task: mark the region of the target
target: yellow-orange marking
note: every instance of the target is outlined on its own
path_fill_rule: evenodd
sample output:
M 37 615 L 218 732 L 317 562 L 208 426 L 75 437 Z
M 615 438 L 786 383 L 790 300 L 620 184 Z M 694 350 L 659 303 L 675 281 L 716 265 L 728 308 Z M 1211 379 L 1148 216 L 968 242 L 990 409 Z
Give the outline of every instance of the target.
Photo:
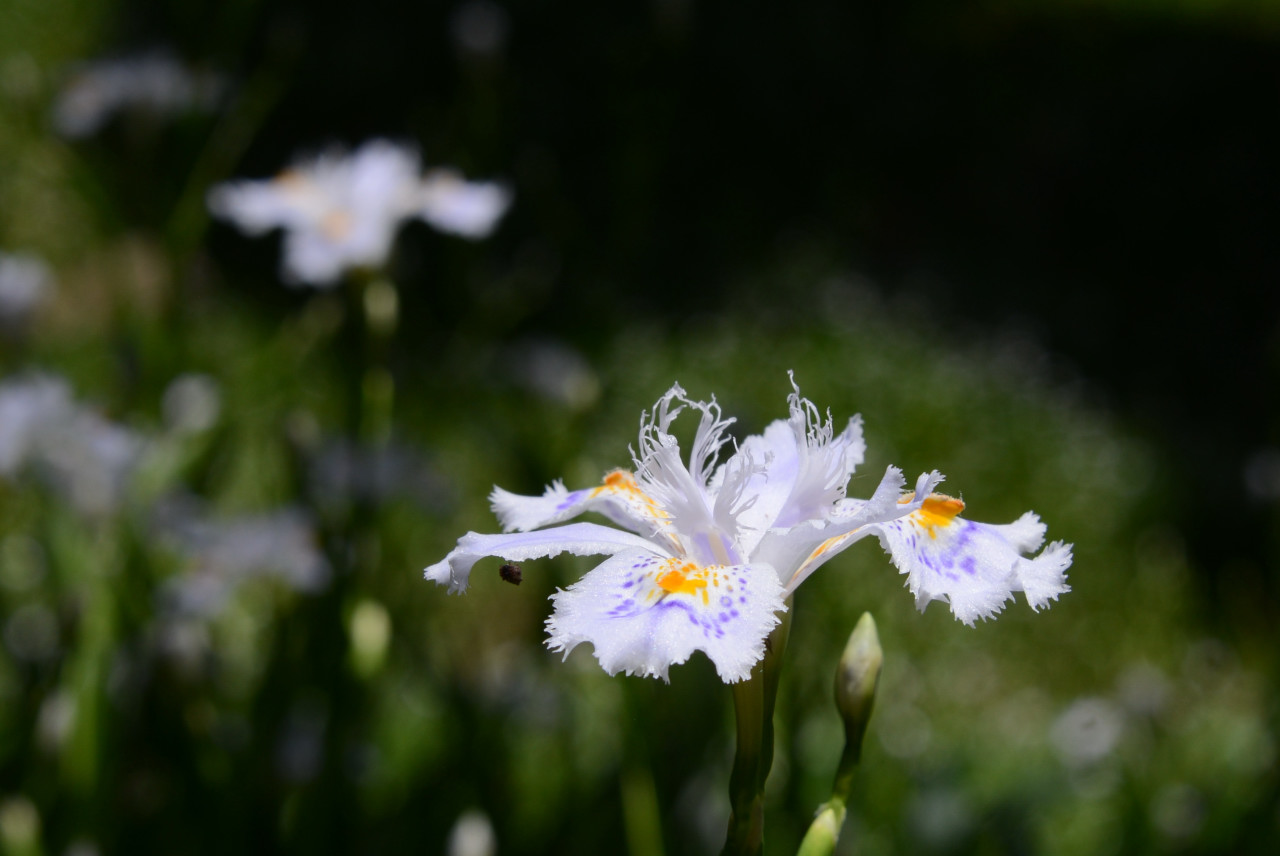
M 675 593 L 692 594 L 707 587 L 707 583 L 693 563 L 685 562 L 671 568 L 657 579 L 657 583 L 661 588 L 669 593 Z M 703 595 L 705 600 L 706 594 L 704 590 Z
M 657 502 L 639 488 L 632 473 L 622 469 L 616 469 L 607 474 L 602 485 L 593 489 L 591 494 L 593 498 L 605 493 L 613 494 L 638 507 L 636 510 L 647 515 L 655 520 L 663 521 L 669 518 L 669 514 L 658 506 Z
M 849 537 L 851 533 L 844 533 L 825 540 L 811 552 L 802 565 L 802 567 L 806 566 L 812 561 L 823 554 L 837 547 Z
M 352 221 L 350 216 L 347 212 L 340 210 L 328 212 L 321 222 L 321 230 L 330 240 L 340 240 L 348 234 L 352 227 Z
M 965 503 L 959 499 L 935 493 L 925 499 L 922 507 L 913 513 L 912 517 L 917 524 L 924 527 L 932 539 L 936 539 L 936 528 L 940 526 L 949 526 L 957 515 L 965 509 Z
M 635 485 L 634 476 L 626 470 L 616 469 L 607 474 L 604 480 L 605 485 L 615 488 L 628 488 L 635 489 Z

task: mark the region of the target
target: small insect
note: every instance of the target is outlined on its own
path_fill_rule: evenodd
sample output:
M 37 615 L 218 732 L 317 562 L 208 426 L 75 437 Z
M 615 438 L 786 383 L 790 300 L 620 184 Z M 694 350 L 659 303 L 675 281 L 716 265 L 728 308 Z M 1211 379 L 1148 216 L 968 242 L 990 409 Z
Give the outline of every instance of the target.
M 504 581 L 518 586 L 522 581 L 522 572 L 519 565 L 512 563 L 504 563 L 499 569 L 500 578 Z

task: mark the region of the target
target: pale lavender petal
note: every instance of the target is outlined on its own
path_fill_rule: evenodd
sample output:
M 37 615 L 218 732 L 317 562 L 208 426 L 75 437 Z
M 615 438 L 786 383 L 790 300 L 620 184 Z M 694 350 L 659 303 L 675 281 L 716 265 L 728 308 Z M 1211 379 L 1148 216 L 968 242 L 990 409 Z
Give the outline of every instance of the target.
M 629 549 L 666 557 L 660 546 L 630 533 L 591 523 L 578 523 L 531 532 L 500 534 L 482 534 L 471 532 L 460 538 L 456 547 L 441 561 L 427 568 L 424 574 L 425 578 L 450 587 L 451 593 L 466 590 L 471 569 L 481 558 L 492 556 L 514 561 L 519 561 L 552 556 L 565 552 L 577 555 L 612 555 Z
M 311 230 L 293 230 L 285 234 L 282 247 L 281 279 L 292 287 L 305 284 L 324 288 L 335 285 L 350 265 L 350 260 L 345 246 L 338 244 L 320 232 Z
M 603 483 L 597 487 L 568 491 L 560 481 L 553 482 L 540 497 L 523 496 L 495 487 L 490 497 L 492 507 L 506 531 L 525 531 L 565 521 L 588 512 L 598 513 L 633 532 L 658 539 L 671 549 L 676 545 L 663 534 L 668 527 L 667 515 L 655 500 L 640 488 L 632 474 L 623 470 L 615 470 L 607 475 Z
M 831 514 L 836 503 L 844 498 L 846 485 L 855 468 L 864 460 L 866 447 L 860 416 L 852 418 L 844 430 L 837 435 L 829 413 L 825 418 L 809 400 L 801 396 L 793 378 L 794 392 L 789 396 L 790 417 L 770 424 L 762 434 L 749 437 L 743 442 L 740 453 L 760 465 L 748 480 L 744 493 L 752 498 L 739 516 L 744 549 L 751 551 L 768 530 L 797 526 L 812 521 L 822 522 Z
M 749 476 L 743 489 L 744 495 L 753 497 L 753 501 L 738 514 L 738 523 L 745 550 L 751 551 L 773 524 L 794 486 L 799 467 L 795 434 L 786 420 L 774 420 L 760 435 L 752 435 L 743 440 L 735 457 L 746 458 L 757 464 L 755 471 Z M 711 483 L 713 488 L 718 489 L 729 464 L 725 464 L 717 472 Z
M 621 672 L 667 679 L 669 667 L 686 661 L 696 649 L 707 653 L 722 680 L 727 684 L 748 678 L 755 663 L 763 656 L 766 636 L 780 622 L 776 613 L 786 610 L 775 569 L 761 564 L 699 567 L 680 559 L 666 559 L 650 554 L 630 552 L 611 557 L 568 589 L 553 595 L 556 610 L 547 622 L 549 648 L 566 655 L 580 643 L 591 642 L 597 659 L 608 674 Z
M 786 578 L 782 580 L 788 596 L 816 570 L 836 555 L 870 533 L 866 528 L 869 524 L 893 519 L 913 512 L 942 477 L 937 473 L 923 474 L 918 478 L 915 492 L 902 496 L 905 478 L 897 467 L 888 467 L 874 495 L 868 500 L 847 499 L 840 501 L 828 521 L 770 531 L 762 542 L 754 557 L 785 570 Z
M 907 583 L 921 610 L 933 599 L 947 602 L 958 619 L 972 626 L 978 618 L 993 618 L 1016 591 L 1024 591 L 1033 610 L 1044 607 L 1069 589 L 1064 575 L 1072 560 L 1070 545 L 1055 541 L 1038 556 L 1030 559 L 1021 554 L 1037 549 L 1043 541 L 1045 527 L 1033 512 L 1008 525 L 993 525 L 966 520 L 957 515 L 964 503 L 935 494 L 921 509 L 906 517 L 872 526 L 900 572 L 908 575 Z
M 307 219 L 305 202 L 298 195 L 287 190 L 283 181 L 269 180 L 235 180 L 217 185 L 210 190 L 207 199 L 209 209 L 214 216 L 231 221 L 243 231 L 252 235 L 262 234 L 274 228 L 299 226 Z
M 503 185 L 490 182 L 467 182 L 453 170 L 439 169 L 429 173 L 424 180 L 420 192 L 421 203 L 419 213 L 424 220 L 440 231 L 474 239 L 487 237 L 513 201 L 511 191 Z

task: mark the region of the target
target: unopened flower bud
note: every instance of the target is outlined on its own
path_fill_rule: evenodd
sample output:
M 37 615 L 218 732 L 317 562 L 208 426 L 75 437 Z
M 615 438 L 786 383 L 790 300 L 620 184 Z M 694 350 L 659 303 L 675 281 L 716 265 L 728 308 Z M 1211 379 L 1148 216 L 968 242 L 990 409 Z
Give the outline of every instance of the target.
M 847 743 L 855 750 L 855 763 L 872 709 L 883 660 L 883 655 L 874 620 L 870 613 L 864 613 L 851 633 L 837 669 L 835 679 L 835 701 L 845 726 Z

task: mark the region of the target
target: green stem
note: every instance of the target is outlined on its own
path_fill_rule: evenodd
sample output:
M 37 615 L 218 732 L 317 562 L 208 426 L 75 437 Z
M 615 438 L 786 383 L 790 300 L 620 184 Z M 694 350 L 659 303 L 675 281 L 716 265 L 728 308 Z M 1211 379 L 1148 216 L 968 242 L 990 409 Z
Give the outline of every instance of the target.
M 350 287 L 348 291 L 352 319 L 360 319 L 351 331 L 354 346 L 362 355 L 358 376 L 353 379 L 350 433 L 353 441 L 371 446 L 384 444 L 391 433 L 395 395 L 395 384 L 389 367 L 391 346 L 398 323 L 399 303 L 396 287 L 381 269 L 354 270 L 349 277 Z
M 737 748 L 730 780 L 731 816 L 723 856 L 747 856 L 760 853 L 763 837 L 763 797 L 758 786 L 761 778 L 764 707 L 762 667 L 759 663 L 748 680 L 732 685 L 737 727 Z
M 772 763 L 774 735 L 772 721 L 781 669 L 781 658 L 785 650 L 790 624 L 790 609 L 766 640 L 765 656 L 754 668 L 749 679 L 732 685 L 737 729 L 737 746 L 730 782 L 731 817 L 722 856 L 759 856 L 763 846 L 764 788 Z

